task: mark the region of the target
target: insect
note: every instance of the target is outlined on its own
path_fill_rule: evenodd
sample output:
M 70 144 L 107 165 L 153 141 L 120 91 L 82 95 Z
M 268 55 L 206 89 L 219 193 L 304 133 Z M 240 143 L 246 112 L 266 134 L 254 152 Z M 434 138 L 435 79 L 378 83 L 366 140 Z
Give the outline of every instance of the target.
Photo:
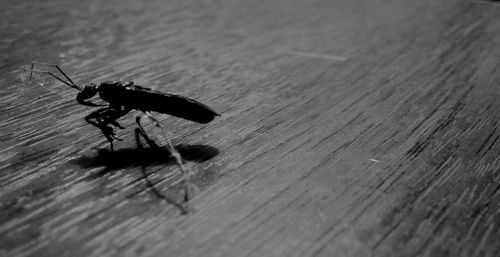
M 64 72 L 59 66 L 54 64 L 32 63 L 30 72 L 46 73 L 67 85 L 80 91 L 76 97 L 76 101 L 83 105 L 101 108 L 91 113 L 84 118 L 89 123 L 100 129 L 103 134 L 110 144 L 112 152 L 114 140 L 123 140 L 115 134 L 113 126 L 120 129 L 125 129 L 116 120 L 133 110 L 137 110 L 143 113 L 143 115 L 137 115 L 136 122 L 140 128 L 144 133 L 145 131 L 141 123 L 141 117 L 145 116 L 156 122 L 156 120 L 151 116 L 151 112 L 155 112 L 167 114 L 195 122 L 200 123 L 210 123 L 215 117 L 220 115 L 211 108 L 195 100 L 179 95 L 166 93 L 154 90 L 134 84 L 132 81 L 106 81 L 98 84 L 92 83 L 84 85 L 83 88 L 74 83 Z M 67 80 L 67 81 L 49 71 L 34 70 L 34 64 L 50 65 L 54 66 Z M 98 104 L 88 100 L 97 95 L 108 104 Z M 30 73 L 30 81 L 33 74 Z
M 98 84 L 90 83 L 83 86 L 83 88 L 74 83 L 58 65 L 41 63 L 32 63 L 30 71 L 30 81 L 33 72 L 45 73 L 51 76 L 70 87 L 80 91 L 76 97 L 76 101 L 83 105 L 100 108 L 86 116 L 85 120 L 89 123 L 100 129 L 104 136 L 110 144 L 111 151 L 114 151 L 112 143 L 116 140 L 123 140 L 115 134 L 115 128 L 124 129 L 124 127 L 116 120 L 134 110 L 142 112 L 135 118 L 142 135 L 147 139 L 148 143 L 156 145 L 147 134 L 141 122 L 141 118 L 145 116 L 162 129 L 168 141 L 168 147 L 172 155 L 181 169 L 186 187 L 185 188 L 185 201 L 189 200 L 188 191 L 188 172 L 179 153 L 174 148 L 169 137 L 157 119 L 152 116 L 151 112 L 155 112 L 167 114 L 188 120 L 199 123 L 210 123 L 215 117 L 220 115 L 211 108 L 195 100 L 179 95 L 166 93 L 154 90 L 134 84 L 132 81 L 106 81 Z M 39 70 L 34 69 L 34 64 L 53 66 L 63 75 L 64 79 L 49 71 Z M 108 104 L 102 104 L 89 101 L 97 95 Z

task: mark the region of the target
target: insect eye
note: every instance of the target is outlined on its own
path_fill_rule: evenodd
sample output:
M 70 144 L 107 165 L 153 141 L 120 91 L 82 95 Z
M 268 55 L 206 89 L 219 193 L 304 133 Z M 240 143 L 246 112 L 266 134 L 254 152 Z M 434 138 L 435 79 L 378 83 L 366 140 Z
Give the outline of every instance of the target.
M 82 99 L 87 99 L 93 97 L 97 92 L 98 87 L 94 84 L 87 84 L 89 85 L 85 85 L 83 89 L 77 96 L 77 98 Z

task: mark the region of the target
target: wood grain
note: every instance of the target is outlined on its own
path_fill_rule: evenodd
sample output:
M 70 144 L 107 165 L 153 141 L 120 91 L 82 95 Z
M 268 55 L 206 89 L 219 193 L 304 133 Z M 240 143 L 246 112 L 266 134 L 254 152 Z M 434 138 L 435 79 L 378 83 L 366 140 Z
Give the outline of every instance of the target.
M 442 0 L 438 1 L 365 0 L 343 1 L 322 0 L 218 1 L 208 0 L 164 1 L 4 1 L 0 10 L 0 143 L 0 256 L 500 256 L 500 150 L 499 111 L 500 7 L 491 2 Z M 154 151 L 134 138 L 134 114 L 120 120 L 128 129 L 117 131 L 124 139 L 112 154 L 100 132 L 82 118 L 93 110 L 75 103 L 76 91 L 42 75 L 29 82 L 21 67 L 33 61 L 57 63 L 79 84 L 117 79 L 134 80 L 137 84 L 194 98 L 214 108 L 223 115 L 206 126 L 164 115 L 157 116 L 169 130 L 190 168 L 196 171 L 192 181 L 200 190 L 185 207 L 174 204 L 182 199 L 179 170 L 167 151 Z M 182 216 L 181 209 L 188 208 L 190 213 Z

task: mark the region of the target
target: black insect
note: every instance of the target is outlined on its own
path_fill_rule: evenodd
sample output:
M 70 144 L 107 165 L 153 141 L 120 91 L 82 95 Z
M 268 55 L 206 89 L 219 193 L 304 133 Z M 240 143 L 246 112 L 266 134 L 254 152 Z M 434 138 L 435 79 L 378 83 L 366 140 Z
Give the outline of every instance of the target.
M 136 121 L 144 136 L 147 136 L 141 122 L 141 117 L 145 115 L 155 122 L 157 122 L 150 114 L 150 112 L 155 112 L 167 114 L 195 122 L 200 123 L 209 123 L 219 114 L 209 107 L 193 99 L 178 95 L 166 93 L 149 89 L 135 84 L 131 81 L 108 81 L 97 84 L 91 83 L 86 85 L 82 88 L 74 83 L 63 71 L 58 65 L 52 64 L 42 64 L 55 66 L 67 81 L 49 71 L 34 70 L 34 63 L 32 63 L 30 72 L 39 72 L 48 74 L 65 84 L 73 88 L 80 90 L 76 98 L 77 102 L 83 105 L 101 108 L 91 113 L 85 117 L 86 121 L 100 129 L 103 134 L 110 144 L 111 150 L 113 150 L 113 140 L 123 140 L 115 135 L 113 126 L 120 129 L 125 128 L 118 123 L 117 119 L 127 114 L 132 110 L 136 110 L 141 111 L 144 115 L 137 115 Z M 100 98 L 109 104 L 99 104 L 89 101 L 92 98 L 98 94 Z
M 159 127 L 163 130 L 168 142 L 168 147 L 171 154 L 175 159 L 181 170 L 183 177 L 185 194 L 183 199 L 188 202 L 189 196 L 189 168 L 184 166 L 182 157 L 172 144 L 167 134 L 157 119 L 152 116 L 151 111 L 167 114 L 200 123 L 209 123 L 219 114 L 209 107 L 195 100 L 183 96 L 156 91 L 135 84 L 131 81 L 108 81 L 97 84 L 92 83 L 84 85 L 83 88 L 74 83 L 64 72 L 59 66 L 54 64 L 32 63 L 30 71 L 30 81 L 33 72 L 46 73 L 65 84 L 80 91 L 76 98 L 77 102 L 83 105 L 101 108 L 91 113 L 85 117 L 86 121 L 100 129 L 103 134 L 110 144 L 111 149 L 113 152 L 113 140 L 123 140 L 116 136 L 113 127 L 124 129 L 116 120 L 132 111 L 137 110 L 143 114 L 136 117 L 136 122 L 138 125 L 141 133 L 152 147 L 158 147 L 154 141 L 147 134 L 141 123 L 141 117 L 147 117 Z M 66 80 L 49 71 L 38 70 L 34 70 L 34 64 L 54 66 L 63 75 Z M 100 104 L 89 101 L 96 95 L 109 104 Z

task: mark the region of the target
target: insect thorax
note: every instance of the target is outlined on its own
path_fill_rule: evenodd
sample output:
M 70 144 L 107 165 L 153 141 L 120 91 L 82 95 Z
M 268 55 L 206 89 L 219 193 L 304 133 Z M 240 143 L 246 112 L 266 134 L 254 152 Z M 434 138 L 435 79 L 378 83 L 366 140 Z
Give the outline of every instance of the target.
M 100 98 L 112 104 L 122 105 L 124 100 L 124 95 L 125 91 L 129 88 L 129 86 L 134 84 L 132 82 L 112 81 L 104 81 L 106 82 L 102 82 L 99 86 L 99 94 Z

